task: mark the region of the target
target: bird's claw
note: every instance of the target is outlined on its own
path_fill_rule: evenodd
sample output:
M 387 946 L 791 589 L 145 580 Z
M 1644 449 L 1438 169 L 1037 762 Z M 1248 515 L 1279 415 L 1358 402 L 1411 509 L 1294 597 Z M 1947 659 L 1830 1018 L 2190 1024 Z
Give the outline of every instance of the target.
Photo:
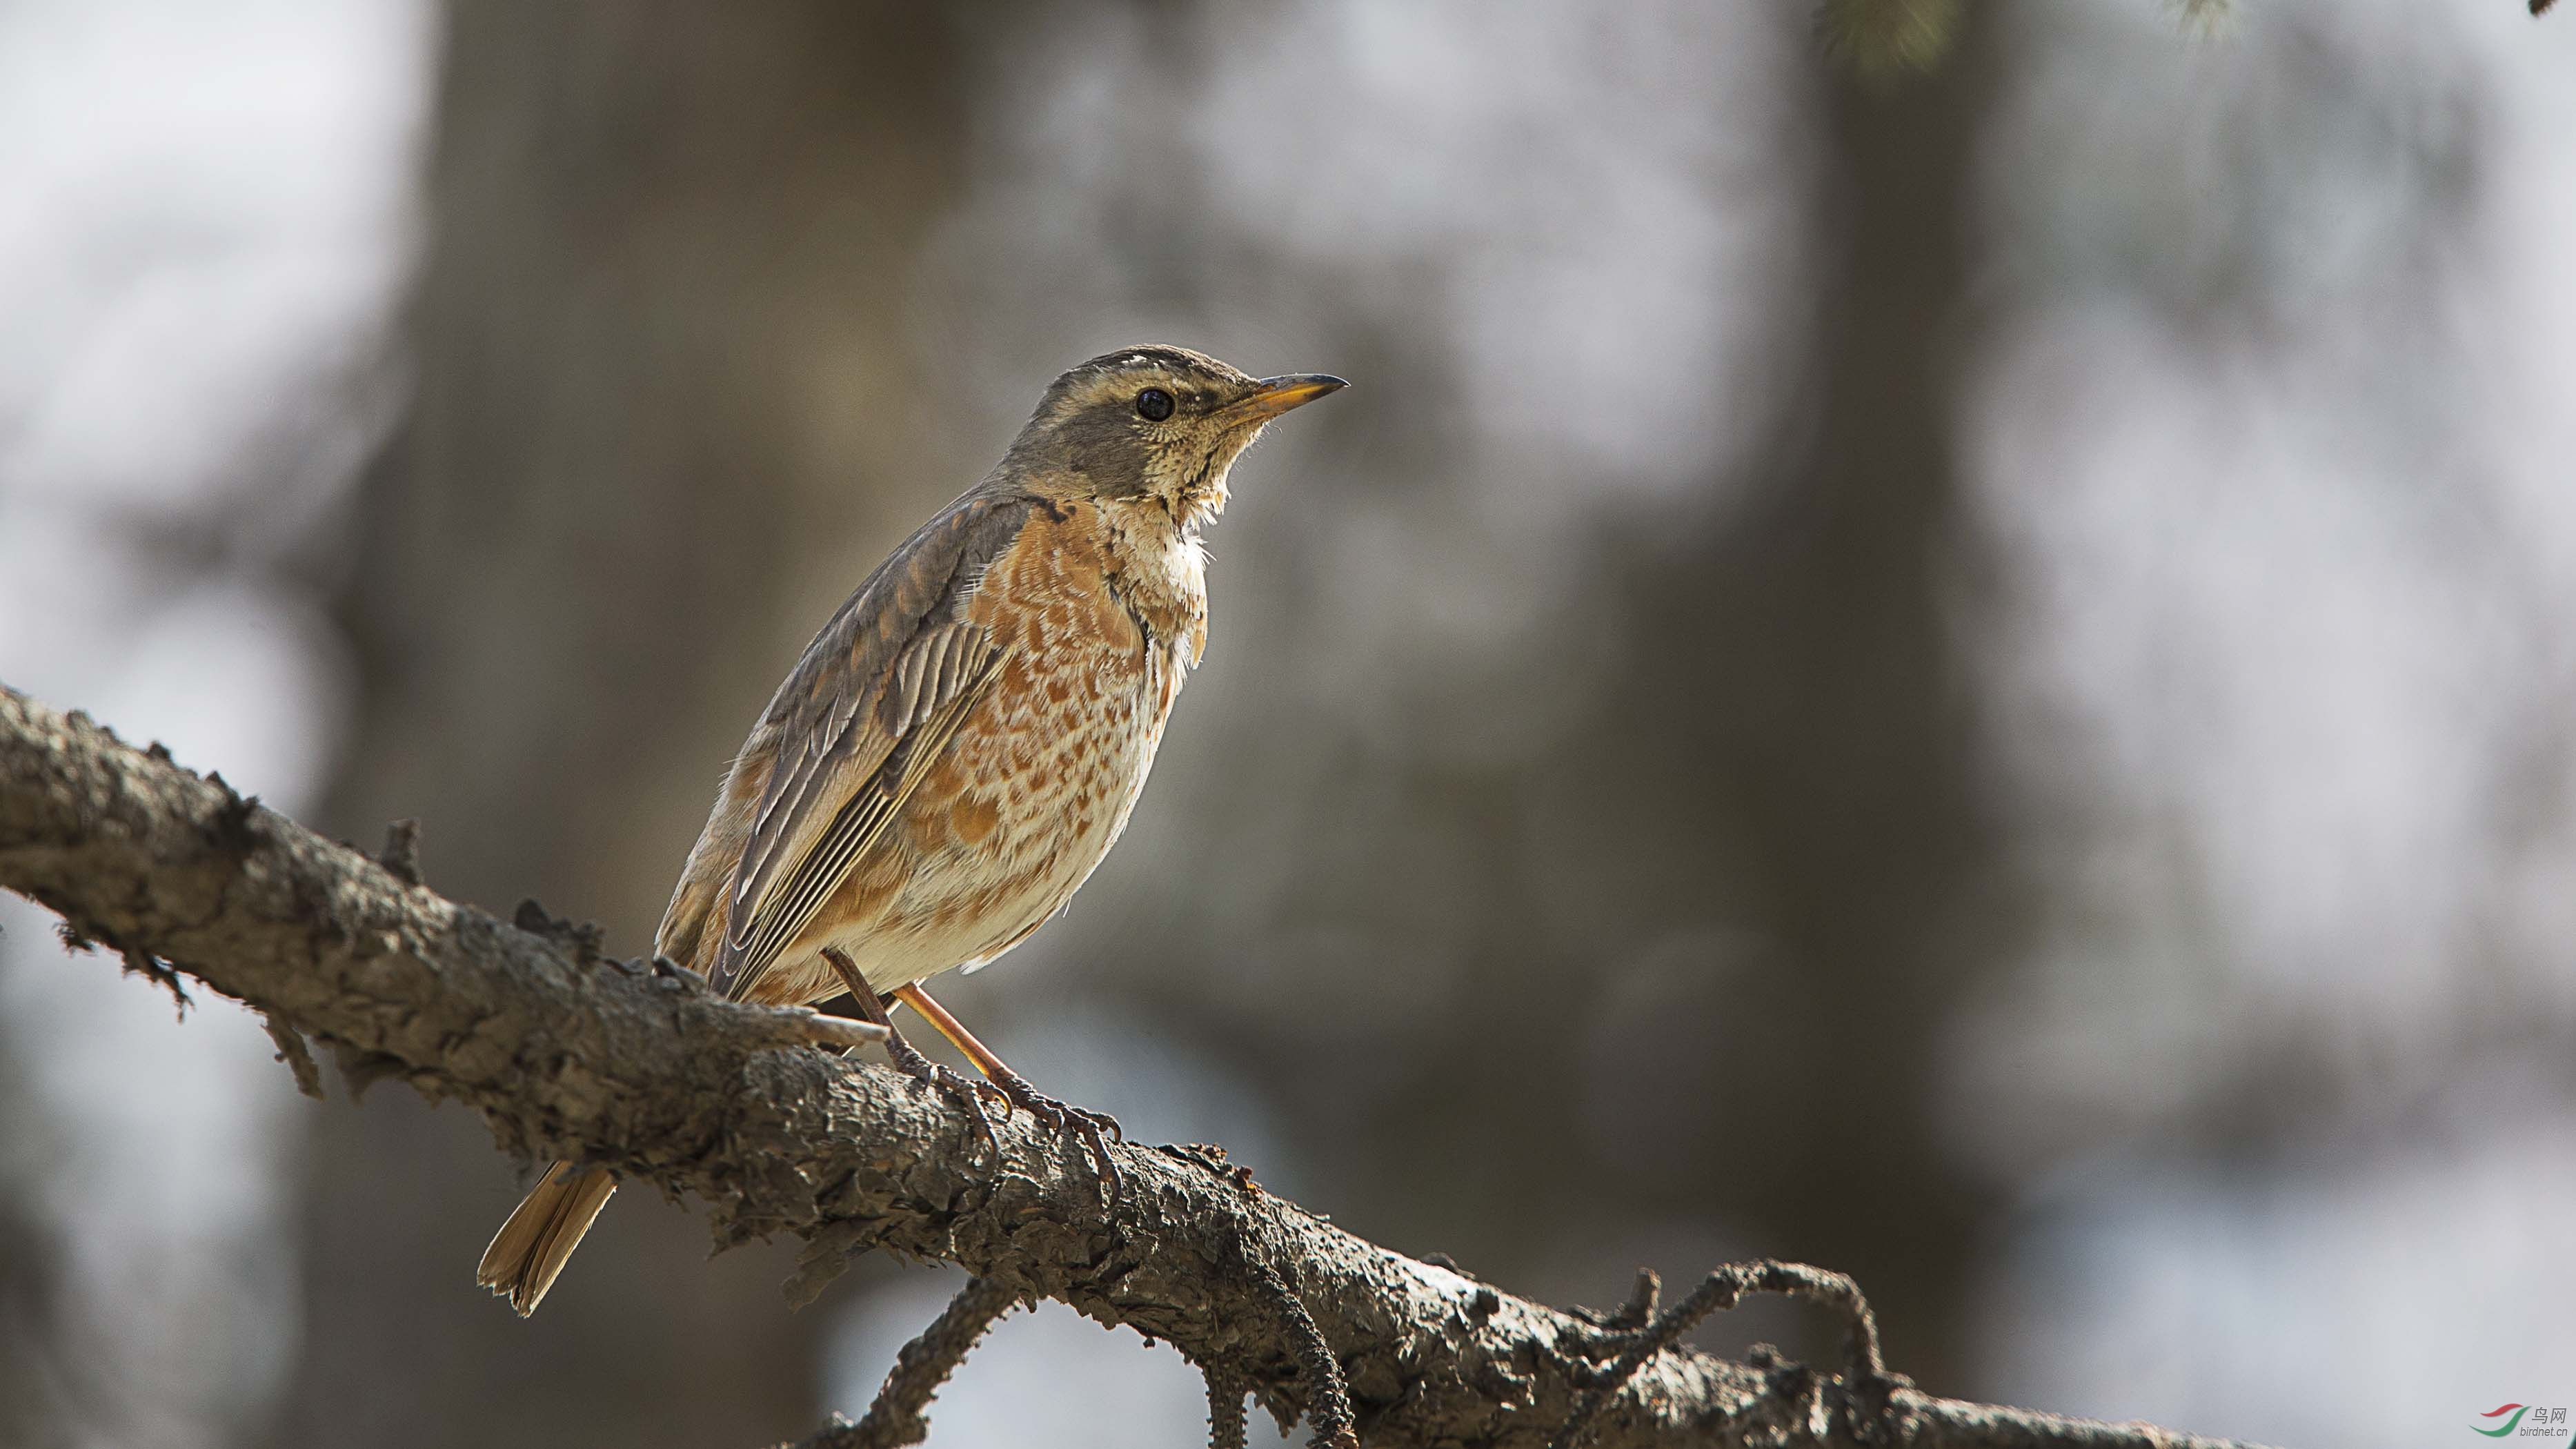
M 914 1091 L 936 1095 L 960 1107 L 970 1119 L 970 1140 L 980 1139 L 996 1164 L 1001 1160 L 1001 1149 L 995 1124 L 985 1107 L 985 1093 L 991 1089 L 988 1083 L 969 1080 L 945 1065 L 909 1052 L 895 1063 L 909 1079 Z
M 1026 1110 L 1048 1131 L 1074 1135 L 1095 1161 L 1104 1201 L 1114 1206 L 1119 1196 L 1123 1179 L 1110 1148 L 1110 1141 L 1125 1142 L 1123 1130 L 1113 1117 L 1055 1099 L 1037 1091 L 1026 1079 L 1010 1073 L 993 1083 L 1012 1105 Z

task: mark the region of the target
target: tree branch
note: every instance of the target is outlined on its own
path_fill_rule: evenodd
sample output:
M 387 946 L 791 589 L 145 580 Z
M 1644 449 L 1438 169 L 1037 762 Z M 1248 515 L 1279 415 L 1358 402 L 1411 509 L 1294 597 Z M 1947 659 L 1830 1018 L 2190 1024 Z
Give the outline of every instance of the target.
M 1936 1398 L 1860 1367 L 1829 1375 L 1780 1361 L 1743 1365 L 1659 1341 L 1639 1348 L 1672 1314 L 1601 1323 L 1530 1303 L 1358 1239 L 1182 1149 L 1114 1146 L 1126 1190 L 1104 1204 L 1081 1150 L 1017 1114 L 996 1124 L 997 1162 L 959 1110 L 880 1067 L 809 1047 L 872 1039 L 860 1023 L 724 1003 L 687 975 L 584 958 L 541 910 L 521 914 L 548 934 L 519 929 L 402 878 L 418 869 L 407 841 L 381 861 L 314 835 L 224 785 L 122 744 L 103 728 L 0 689 L 0 883 L 59 912 L 73 937 L 149 962 L 155 958 L 265 1013 L 278 1034 L 300 1033 L 332 1047 L 345 1073 L 399 1077 L 432 1100 L 455 1099 L 479 1112 L 507 1152 L 581 1159 L 705 1203 L 720 1245 L 784 1231 L 806 1241 L 790 1296 L 807 1301 L 858 1254 L 880 1249 L 963 1265 L 1002 1303 L 1045 1297 L 1173 1344 L 1222 1388 L 1239 1385 L 1281 1416 L 1348 1414 L 1363 1441 L 1388 1447 L 1464 1441 L 1542 1449 L 1590 1391 L 1623 1376 L 1584 1431 L 1591 1449 L 1703 1444 L 2217 1448 L 2217 1441 Z M 1720 1276 L 1742 1290 L 1798 1277 L 1761 1267 Z M 1348 1409 L 1322 1403 L 1338 1384 Z
M 983 1334 L 1018 1302 L 990 1279 L 971 1279 L 928 1328 L 902 1349 L 876 1399 L 860 1422 L 831 1424 L 793 1449 L 898 1449 L 923 1442 L 929 1433 L 926 1407 Z

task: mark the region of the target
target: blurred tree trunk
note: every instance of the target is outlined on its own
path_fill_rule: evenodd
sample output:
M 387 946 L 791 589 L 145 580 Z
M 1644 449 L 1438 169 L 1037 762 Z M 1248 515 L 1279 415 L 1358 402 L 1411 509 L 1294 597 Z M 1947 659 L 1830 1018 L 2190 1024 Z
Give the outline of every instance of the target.
M 1981 1205 L 1938 1120 L 1946 1026 L 1985 970 L 2011 957 L 2020 901 L 1981 784 L 1973 690 L 1954 621 L 1979 568 L 1962 516 L 1957 417 L 1970 345 L 1977 142 L 1996 99 L 1999 15 L 1973 6 L 1937 69 L 1867 80 L 1816 54 L 1821 255 L 1789 284 L 1819 295 L 1810 340 L 1781 361 L 1802 371 L 1775 444 L 1708 492 L 1744 500 L 1692 538 L 1673 527 L 1603 543 L 1594 567 L 1610 602 L 1555 638 L 1592 639 L 1590 658 L 1541 661 L 1532 681 L 1587 693 L 1563 736 L 1508 766 L 1352 745 L 1311 808 L 1275 817 L 1299 834 L 1286 928 L 1348 920 L 1390 949 L 1369 964 L 1393 977 L 1412 969 L 1399 944 L 1464 931 L 1471 986 L 1389 1035 L 1365 1028 L 1375 982 L 1345 971 L 1352 1032 L 1278 1031 L 1218 1007 L 1189 1030 L 1273 1061 L 1284 1117 L 1331 1180 L 1308 1196 L 1383 1241 L 1445 1251 L 1500 1283 L 1608 1302 L 1626 1283 L 1602 1252 L 1788 1256 L 1851 1271 L 1881 1309 L 1891 1362 L 1938 1390 L 1959 1389 Z M 1749 1304 L 1703 1332 L 1720 1349 L 1767 1337 L 1812 1360 L 1834 1351 L 1822 1320 L 1781 1304 Z M 1229 970 L 1228 939 L 1149 934 L 1144 947 L 1117 945 L 1139 981 Z M 1249 721 L 1226 777 L 1256 780 L 1266 758 L 1296 750 Z M 1438 411 L 1409 396 L 1385 447 L 1436 435 Z M 1439 915 L 1450 891 L 1474 896 L 1463 927 Z M 1658 1257 L 1667 1275 L 1705 1272 L 1714 1258 Z M 1566 407 L 1618 407 L 1615 389 L 1561 400 Z M 1745 399 L 1711 396 L 1712 419 Z
M 112 1419 L 115 1397 L 83 1370 L 86 1361 L 77 1344 L 87 1327 L 84 1317 L 65 1311 L 61 1266 L 66 1248 L 43 1206 L 46 1178 L 59 1168 L 55 1126 L 31 1088 L 13 1041 L 0 1033 L 0 1124 L 6 1124 L 6 1146 L 0 1146 L 0 1444 L 37 1449 L 79 1443 Z
M 1890 1359 L 1931 1388 L 1958 1389 L 1979 1209 L 1942 1140 L 1941 1028 L 2013 929 L 2002 842 L 1980 788 L 1971 684 L 1954 619 L 1978 572 L 1960 510 L 1959 419 L 1969 326 L 1976 144 L 1996 92 L 1995 15 L 1970 6 L 1951 54 L 1933 73 L 1873 79 L 1832 64 L 1826 77 L 1825 232 L 1839 252 L 1823 269 L 1812 411 L 1756 486 L 1756 504 L 1688 563 L 1652 583 L 1637 617 L 1661 624 L 1634 652 L 1658 667 L 1634 677 L 1633 718 L 1680 779 L 1695 778 L 1729 828 L 1722 855 L 1749 878 L 1739 899 L 1762 943 L 1754 1022 L 1732 1023 L 1712 1049 L 1764 1035 L 1729 1100 L 1758 1102 L 1762 1136 L 1704 1155 L 1706 1200 L 1763 1231 L 1755 1250 L 1833 1264 L 1862 1283 L 1883 1315 Z M 1635 800 L 1631 819 L 1688 823 L 1667 807 L 1671 781 L 1629 777 L 1656 792 Z M 1704 841 L 1673 843 L 1688 857 L 1706 858 Z
M 612 952 L 640 953 L 729 755 L 811 627 L 954 472 L 931 454 L 905 333 L 907 281 L 929 229 L 950 202 L 961 128 L 960 70 L 934 9 L 894 4 L 592 5 L 451 3 L 428 188 L 427 250 L 409 325 L 417 394 L 405 427 L 365 484 L 359 558 L 344 604 L 362 666 L 357 731 L 330 815 L 341 833 L 372 844 L 390 816 L 420 816 L 431 883 L 506 913 L 522 894 L 608 926 Z M 517 1196 L 474 1122 L 386 1092 L 357 1112 L 316 1113 L 304 1249 L 308 1321 L 276 1438 L 285 1443 L 706 1445 L 787 1437 L 816 1418 L 814 1317 L 790 1318 L 778 1294 L 784 1267 L 757 1249 L 707 1272 L 700 1224 L 626 1193 L 537 1317 L 523 1324 L 471 1282 L 476 1255 Z
M 1726 1255 L 1775 1254 L 1850 1271 L 1879 1307 L 1891 1362 L 1937 1391 L 1959 1390 L 1980 1205 L 1942 1138 L 1942 1030 L 1980 972 L 2007 956 L 2015 909 L 2003 844 L 1980 789 L 1973 698 L 1954 618 L 1978 571 L 1960 514 L 1957 417 L 1968 334 L 1975 144 L 1995 94 L 1994 16 L 1972 8 L 1950 57 L 1933 72 L 1867 80 L 1820 56 L 1822 300 L 1799 395 L 1774 447 L 1750 465 L 1746 502 L 1696 543 L 1632 539 L 1604 563 L 1624 587 L 1618 672 L 1589 721 L 1528 776 L 1522 807 L 1561 834 L 1540 868 L 1572 878 L 1599 935 L 1554 961 L 1528 947 L 1548 929 L 1534 902 L 1567 885 L 1539 878 L 1495 897 L 1488 959 L 1516 962 L 1524 985 L 1467 1008 L 1483 1024 L 1452 1039 L 1447 1071 L 1491 1094 L 1489 1139 L 1460 1157 L 1513 1163 L 1511 1183 L 1521 1239 L 1487 1249 L 1545 1264 L 1584 1223 L 1625 1235 L 1716 1231 Z M 1832 1350 L 1814 1318 L 1758 1304 L 1719 1320 L 1704 1337 L 1722 1350 L 1767 1337 L 1810 1359 Z M 1514 1072 L 1490 1066 L 1491 1044 L 1553 1035 L 1572 1047 L 1559 1072 Z M 1505 843 L 1521 836 L 1507 813 L 1488 834 Z M 1495 877 L 1521 869 L 1504 849 Z

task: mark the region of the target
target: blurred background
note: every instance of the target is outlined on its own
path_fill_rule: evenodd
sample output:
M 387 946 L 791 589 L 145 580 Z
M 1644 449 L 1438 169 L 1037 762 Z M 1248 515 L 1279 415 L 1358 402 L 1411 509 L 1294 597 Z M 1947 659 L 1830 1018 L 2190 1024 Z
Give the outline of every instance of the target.
M 2576 408 L 2576 23 L 2505 0 L 2241 0 L 2216 19 L 2158 0 L 1875 1 L 1900 50 L 1851 39 L 1872 5 L 1418 3 L 514 4 L 496 0 L 24 0 L 0 25 L 0 680 L 102 718 L 347 839 L 417 815 L 431 884 L 503 912 L 530 894 L 641 951 L 731 750 L 810 632 L 894 541 L 988 467 L 1055 371 L 1138 339 L 1358 382 L 1250 455 L 1213 543 L 1213 638 L 1127 837 L 1063 921 L 943 997 L 1032 1078 L 1155 1139 L 1222 1141 L 1267 1184 L 1359 1233 L 1551 1302 L 1616 1303 L 1639 1264 L 1683 1280 L 1728 1257 L 1781 1254 L 1851 1271 L 1879 1304 L 1893 1364 L 1935 1391 L 2296 1444 L 2420 1446 L 2501 1401 L 2576 1401 Z M 784 1244 L 706 1259 L 703 1225 L 646 1193 L 623 1194 L 537 1318 L 522 1324 L 472 1285 L 472 1263 L 524 1183 L 472 1117 L 384 1087 L 355 1106 L 299 1099 L 253 1018 L 66 959 L 42 911 L 0 900 L 0 1439 L 11 1445 L 757 1446 L 858 1409 L 956 1275 L 879 1261 L 790 1314 Z M 937 1445 L 1204 1443 L 1198 1380 L 1176 1357 L 1051 1305 L 999 1329 L 933 1412 Z M 1821 1353 L 1821 1324 L 1757 1304 L 1699 1336 Z

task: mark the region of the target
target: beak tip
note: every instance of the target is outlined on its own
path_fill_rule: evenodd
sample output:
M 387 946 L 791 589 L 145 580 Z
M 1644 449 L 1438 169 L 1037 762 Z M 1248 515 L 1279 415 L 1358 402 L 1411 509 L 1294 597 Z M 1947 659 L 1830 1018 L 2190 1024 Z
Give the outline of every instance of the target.
M 1259 388 L 1238 405 L 1261 417 L 1272 417 L 1350 386 L 1345 379 L 1325 374 L 1288 374 L 1261 379 Z

